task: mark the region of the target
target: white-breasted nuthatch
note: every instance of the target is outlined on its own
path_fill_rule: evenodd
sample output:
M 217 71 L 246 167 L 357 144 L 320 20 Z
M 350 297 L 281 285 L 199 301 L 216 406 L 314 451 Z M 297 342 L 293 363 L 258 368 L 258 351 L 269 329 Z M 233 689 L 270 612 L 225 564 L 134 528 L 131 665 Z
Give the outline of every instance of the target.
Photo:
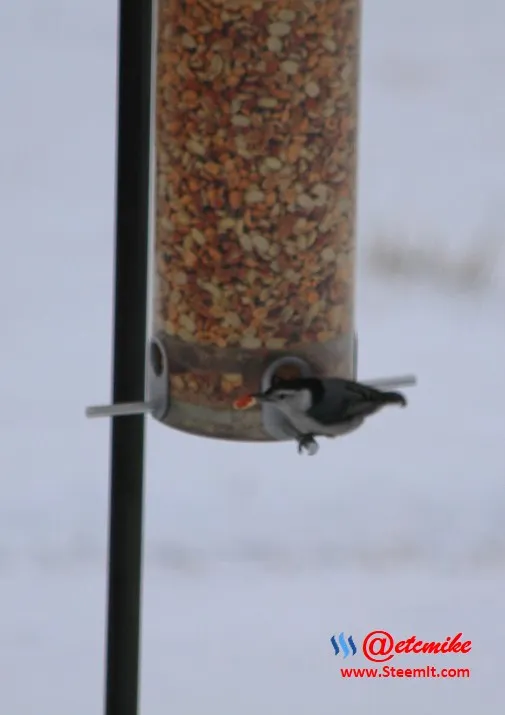
M 407 405 L 406 398 L 399 392 L 385 391 L 360 383 L 340 378 L 302 378 L 287 380 L 274 377 L 268 390 L 252 395 L 261 403 L 271 404 L 284 415 L 297 435 L 299 454 L 304 449 L 317 448 L 314 438 L 318 436 L 337 437 L 352 431 L 361 425 L 365 419 L 388 405 L 398 405 L 403 407 Z

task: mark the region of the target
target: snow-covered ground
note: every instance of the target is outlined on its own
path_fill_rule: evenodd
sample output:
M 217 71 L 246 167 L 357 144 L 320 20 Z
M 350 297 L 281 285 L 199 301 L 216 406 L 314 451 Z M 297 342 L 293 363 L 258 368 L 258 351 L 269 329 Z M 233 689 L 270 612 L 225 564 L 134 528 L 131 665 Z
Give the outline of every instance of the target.
M 323 443 L 317 458 L 299 458 L 293 445 L 246 446 L 200 440 L 148 424 L 142 710 L 145 715 L 212 713 L 324 715 L 342 711 L 363 715 L 378 711 L 424 715 L 445 710 L 499 714 L 505 697 L 502 650 L 505 639 L 505 461 L 503 300 L 505 285 L 502 257 L 505 189 L 505 43 L 505 5 L 499 0 L 364 1 L 360 166 L 360 261 L 358 303 L 361 378 L 416 371 L 420 380 L 407 411 L 390 411 L 338 444 Z M 108 399 L 110 383 L 114 165 L 116 3 L 19 0 L 0 5 L 0 226 L 1 414 L 0 484 L 0 711 L 9 715 L 90 715 L 102 709 L 108 480 L 108 425 L 84 420 L 84 405 Z M 433 664 L 473 667 L 472 680 L 343 681 L 328 638 L 342 630 L 360 640 L 368 630 L 381 628 L 398 636 L 437 639 L 462 631 L 473 640 L 473 653 Z M 397 271 L 384 257 L 384 237 L 433 252 L 437 260 Z M 486 255 L 476 286 L 460 277 L 468 250 Z

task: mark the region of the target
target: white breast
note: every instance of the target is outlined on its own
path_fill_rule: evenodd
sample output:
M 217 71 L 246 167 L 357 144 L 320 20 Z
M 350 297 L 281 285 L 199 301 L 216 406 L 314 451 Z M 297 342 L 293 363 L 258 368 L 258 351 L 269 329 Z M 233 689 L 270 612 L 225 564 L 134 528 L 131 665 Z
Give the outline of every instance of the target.
M 334 426 L 325 426 L 321 425 L 303 412 L 298 410 L 294 411 L 287 405 L 280 404 L 276 406 L 287 418 L 296 429 L 302 434 L 313 434 L 327 436 L 334 436 L 339 430 Z
M 354 430 L 363 422 L 363 418 L 357 418 L 351 422 L 342 424 L 332 425 L 322 425 L 310 417 L 306 413 L 296 410 L 295 412 L 289 405 L 280 403 L 277 407 L 287 418 L 295 428 L 302 434 L 311 434 L 330 437 L 334 437 L 346 434 Z

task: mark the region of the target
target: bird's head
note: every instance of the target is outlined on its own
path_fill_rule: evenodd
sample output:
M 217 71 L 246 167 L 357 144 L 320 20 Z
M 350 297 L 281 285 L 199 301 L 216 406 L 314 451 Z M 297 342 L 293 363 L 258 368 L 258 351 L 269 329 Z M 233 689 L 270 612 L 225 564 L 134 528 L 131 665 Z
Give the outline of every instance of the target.
M 272 404 L 279 409 L 286 412 L 295 411 L 307 412 L 313 404 L 314 400 L 314 395 L 310 385 L 306 379 L 284 380 L 274 377 L 269 388 L 266 391 L 252 395 L 260 403 Z

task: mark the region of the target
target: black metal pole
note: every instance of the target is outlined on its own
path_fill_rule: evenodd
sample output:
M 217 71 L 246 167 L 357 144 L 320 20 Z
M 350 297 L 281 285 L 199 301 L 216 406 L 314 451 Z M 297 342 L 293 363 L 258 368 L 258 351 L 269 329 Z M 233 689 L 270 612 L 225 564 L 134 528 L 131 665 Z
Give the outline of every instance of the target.
M 120 0 L 119 5 L 116 212 L 116 247 L 113 380 L 113 403 L 144 400 L 147 296 L 149 199 L 152 0 Z M 142 554 L 144 444 L 144 415 L 112 418 L 111 453 L 107 652 L 105 715 L 137 715 L 138 708 Z

